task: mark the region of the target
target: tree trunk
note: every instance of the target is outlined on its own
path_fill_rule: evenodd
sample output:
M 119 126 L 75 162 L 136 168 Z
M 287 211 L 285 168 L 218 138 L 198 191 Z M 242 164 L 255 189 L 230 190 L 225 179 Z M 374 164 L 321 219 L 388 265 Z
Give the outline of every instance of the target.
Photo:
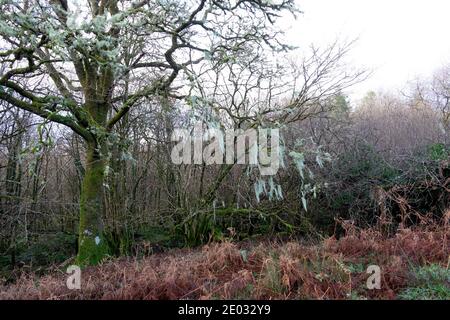
M 83 180 L 80 201 L 79 243 L 77 261 L 79 265 L 88 265 L 97 264 L 101 259 L 105 257 L 108 252 L 108 247 L 103 234 L 103 227 L 102 216 L 104 208 L 103 201 L 103 191 L 104 175 L 106 164 L 106 153 L 98 149 L 97 144 L 92 143 L 88 143 L 87 149 L 85 174 Z

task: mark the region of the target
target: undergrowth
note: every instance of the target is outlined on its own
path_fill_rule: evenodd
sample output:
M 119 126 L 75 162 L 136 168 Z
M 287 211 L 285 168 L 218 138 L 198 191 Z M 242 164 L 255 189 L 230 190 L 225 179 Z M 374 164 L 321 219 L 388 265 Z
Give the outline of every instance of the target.
M 100 265 L 82 270 L 81 290 L 69 290 L 66 286 L 67 275 L 60 269 L 41 277 L 34 273 L 24 272 L 14 284 L 3 283 L 0 287 L 0 299 L 290 299 L 449 299 L 449 226 L 446 224 L 399 229 L 393 236 L 386 236 L 378 229 L 360 229 L 347 226 L 345 236 L 339 238 L 331 237 L 315 244 L 307 244 L 296 241 L 286 242 L 267 241 L 234 243 L 227 241 L 209 244 L 197 249 L 176 249 L 142 258 L 125 258 L 104 260 Z M 366 287 L 368 275 L 366 271 L 369 265 L 378 265 L 381 270 L 381 288 L 371 290 Z

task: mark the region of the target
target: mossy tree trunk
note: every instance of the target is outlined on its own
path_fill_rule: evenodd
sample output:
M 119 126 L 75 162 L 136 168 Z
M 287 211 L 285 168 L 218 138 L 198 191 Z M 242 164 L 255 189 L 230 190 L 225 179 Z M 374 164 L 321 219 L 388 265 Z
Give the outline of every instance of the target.
M 88 265 L 97 264 L 108 252 L 108 247 L 103 234 L 103 226 L 102 217 L 104 209 L 103 200 L 103 194 L 105 169 L 107 164 L 107 160 L 105 152 L 94 143 L 88 143 L 87 148 L 85 174 L 83 180 L 81 192 L 80 205 L 79 238 L 77 263 L 80 265 Z
M 85 172 L 82 183 L 80 199 L 80 213 L 77 263 L 82 266 L 98 264 L 108 253 L 108 246 L 104 236 L 104 225 L 102 220 L 104 213 L 104 193 L 105 171 L 108 161 L 108 156 L 107 143 L 108 135 L 106 131 L 107 113 L 111 106 L 107 103 L 99 103 L 100 100 L 96 94 L 88 91 L 85 108 L 89 115 L 94 126 L 95 130 L 90 130 L 90 136 L 85 138 L 86 146 L 86 151 Z

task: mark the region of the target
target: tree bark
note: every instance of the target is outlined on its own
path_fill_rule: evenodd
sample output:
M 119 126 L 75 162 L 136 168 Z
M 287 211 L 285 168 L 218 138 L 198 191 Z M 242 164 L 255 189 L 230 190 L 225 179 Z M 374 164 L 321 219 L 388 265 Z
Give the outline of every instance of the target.
M 104 208 L 103 199 L 103 187 L 105 170 L 107 163 L 106 153 L 99 149 L 98 145 L 94 143 L 88 143 L 87 148 L 85 173 L 82 185 L 80 201 L 80 215 L 77 264 L 84 266 L 96 264 L 104 258 L 108 253 L 108 246 L 104 237 L 102 217 Z

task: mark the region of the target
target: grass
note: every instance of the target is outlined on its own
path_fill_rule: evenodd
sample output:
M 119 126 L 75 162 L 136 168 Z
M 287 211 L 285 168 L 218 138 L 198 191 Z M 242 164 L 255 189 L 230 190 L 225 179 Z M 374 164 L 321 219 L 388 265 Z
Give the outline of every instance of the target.
M 415 268 L 412 269 L 413 286 L 407 288 L 399 294 L 399 298 L 404 299 L 411 300 L 450 300 L 450 270 L 439 265 L 435 264 L 430 264 L 432 265 Z

